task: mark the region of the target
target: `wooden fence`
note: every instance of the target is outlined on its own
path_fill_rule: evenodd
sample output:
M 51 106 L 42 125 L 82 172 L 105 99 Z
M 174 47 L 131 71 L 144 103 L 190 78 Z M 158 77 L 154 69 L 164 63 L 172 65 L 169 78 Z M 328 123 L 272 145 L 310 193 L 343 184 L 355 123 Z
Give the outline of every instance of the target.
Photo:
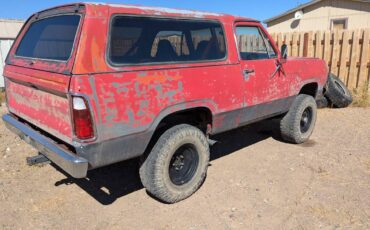
M 294 33 L 283 33 L 272 34 L 272 36 L 280 48 L 282 44 L 288 45 L 289 56 L 312 57 L 317 57 L 325 60 L 330 68 L 330 72 L 340 77 L 351 90 L 359 88 L 367 87 L 369 95 L 370 93 L 370 38 L 370 29 L 364 29 L 360 30 L 326 31 Z

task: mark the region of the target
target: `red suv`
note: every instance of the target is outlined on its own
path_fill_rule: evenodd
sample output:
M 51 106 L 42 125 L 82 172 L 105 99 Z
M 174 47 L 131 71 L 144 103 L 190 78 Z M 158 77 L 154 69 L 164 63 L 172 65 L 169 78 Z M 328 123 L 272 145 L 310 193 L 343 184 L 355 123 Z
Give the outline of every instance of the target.
M 189 197 L 200 187 L 205 177 L 210 155 L 209 136 L 268 118 L 281 117 L 281 135 L 287 142 L 300 143 L 306 141 L 312 133 L 316 119 L 316 106 L 315 99 L 321 96 L 328 74 L 327 64 L 320 59 L 287 58 L 286 45 L 279 51 L 271 37 L 258 21 L 252 19 L 205 12 L 139 6 L 83 3 L 56 7 L 32 15 L 25 24 L 8 55 L 4 72 L 9 113 L 3 116 L 7 127 L 39 150 L 41 154 L 75 178 L 84 178 L 89 170 L 141 156 L 140 176 L 143 184 L 150 193 L 169 204 Z

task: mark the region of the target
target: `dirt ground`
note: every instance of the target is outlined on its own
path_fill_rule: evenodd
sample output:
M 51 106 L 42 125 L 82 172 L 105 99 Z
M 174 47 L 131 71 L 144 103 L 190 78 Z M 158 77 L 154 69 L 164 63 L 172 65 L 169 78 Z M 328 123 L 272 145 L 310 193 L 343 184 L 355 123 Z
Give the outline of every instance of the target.
M 185 201 L 172 205 L 164 204 L 150 197 L 142 187 L 138 176 L 137 161 L 132 160 L 90 172 L 87 179 L 76 180 L 69 177 L 52 165 L 28 167 L 24 159 L 37 153 L 33 149 L 7 130 L 0 121 L 0 229 L 242 229 L 370 229 L 370 109 L 349 108 L 347 109 L 325 109 L 319 111 L 315 132 L 309 142 L 301 145 L 293 145 L 282 142 L 274 129 L 277 123 L 273 121 L 261 123 L 223 134 L 217 137 L 220 142 L 212 148 L 212 160 L 205 183 L 197 193 Z M 4 107 L 0 107 L 1 113 L 5 112 Z

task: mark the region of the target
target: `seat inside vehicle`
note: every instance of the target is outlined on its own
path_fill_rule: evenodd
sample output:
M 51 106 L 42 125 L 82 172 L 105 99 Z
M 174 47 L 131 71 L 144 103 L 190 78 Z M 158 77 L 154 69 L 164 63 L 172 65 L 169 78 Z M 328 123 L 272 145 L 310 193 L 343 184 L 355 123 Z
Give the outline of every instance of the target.
M 177 60 L 177 56 L 178 57 L 172 45 L 171 46 L 171 42 L 165 39 L 166 40 L 160 40 L 158 44 L 157 52 L 155 58 L 155 59 L 159 61 L 173 61 Z

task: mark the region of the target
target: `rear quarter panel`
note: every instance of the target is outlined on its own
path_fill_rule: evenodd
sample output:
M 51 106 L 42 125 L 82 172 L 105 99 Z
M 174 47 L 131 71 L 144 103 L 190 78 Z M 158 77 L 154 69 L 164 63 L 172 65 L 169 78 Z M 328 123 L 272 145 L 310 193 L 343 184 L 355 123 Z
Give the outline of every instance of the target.
M 205 107 L 210 109 L 213 114 L 217 114 L 227 111 L 235 110 L 243 107 L 243 102 L 242 79 L 240 75 L 240 69 L 238 65 L 226 65 L 221 66 L 208 66 L 192 68 L 186 68 L 170 70 L 152 70 L 133 72 L 110 73 L 81 76 L 72 77 L 71 91 L 76 94 L 83 94 L 88 97 L 92 105 L 98 133 L 98 139 L 100 141 L 122 136 L 146 131 L 149 129 L 154 129 L 158 122 L 168 114 L 181 110 L 198 107 Z

